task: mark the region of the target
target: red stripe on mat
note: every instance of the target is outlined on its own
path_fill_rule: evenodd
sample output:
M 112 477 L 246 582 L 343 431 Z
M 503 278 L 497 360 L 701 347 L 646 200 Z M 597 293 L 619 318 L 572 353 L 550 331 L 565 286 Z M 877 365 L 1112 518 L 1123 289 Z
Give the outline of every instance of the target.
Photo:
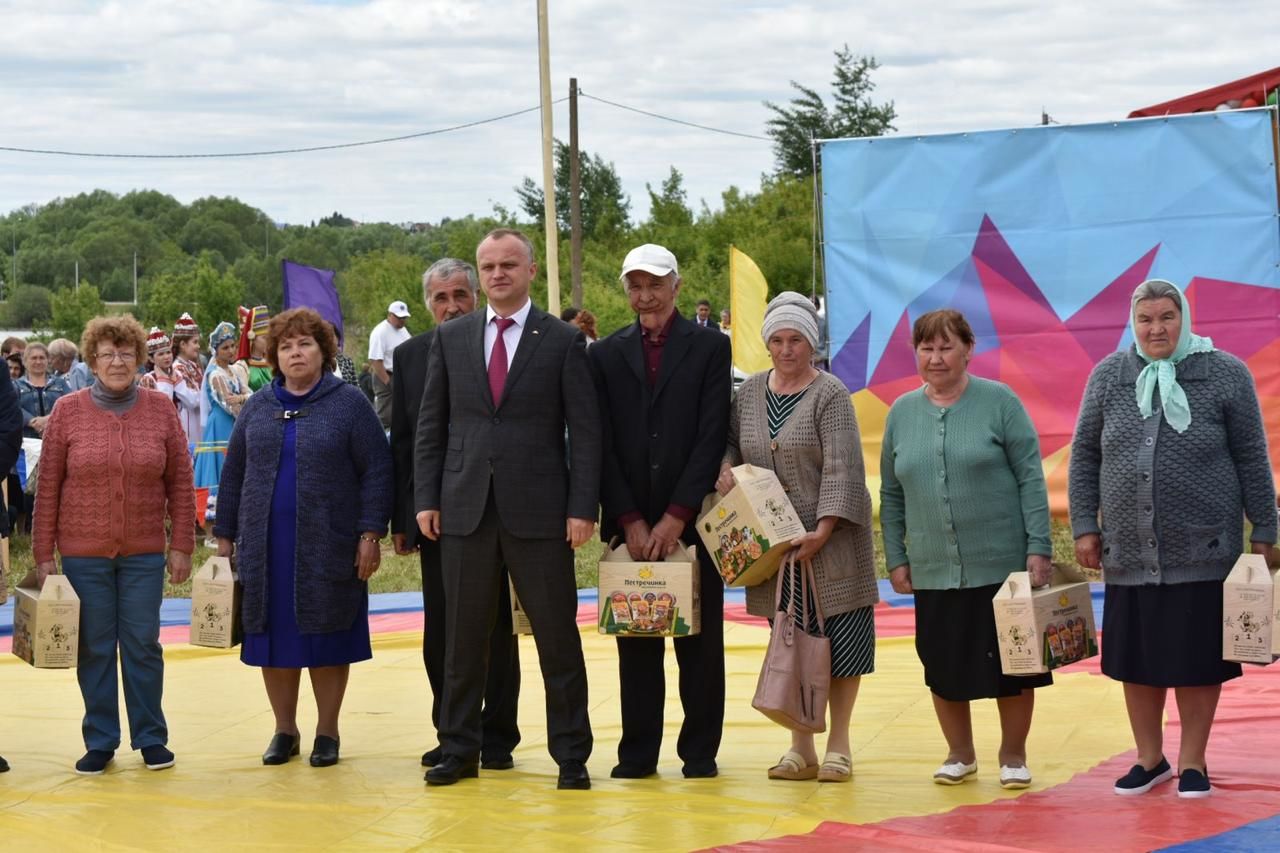
M 1214 791 L 1211 797 L 1198 800 L 1179 800 L 1175 780 L 1141 797 L 1114 796 L 1113 781 L 1125 773 L 1136 759 L 1133 751 L 1118 755 L 1058 786 L 981 806 L 963 806 L 942 814 L 897 818 L 866 825 L 824 822 L 811 833 L 714 848 L 729 851 L 843 851 L 855 848 L 886 850 L 1059 850 L 1067 843 L 1072 849 L 1144 852 L 1215 835 L 1280 814 L 1280 774 L 1275 773 L 1274 758 L 1280 754 L 1280 726 L 1276 726 L 1276 708 L 1280 706 L 1280 667 L 1246 667 L 1245 676 L 1224 686 L 1207 755 Z M 1164 744 L 1172 761 L 1182 732 L 1175 704 L 1170 696 Z M 1118 721 L 1082 720 L 1081 725 L 1115 725 Z M 1089 662 L 1096 672 L 1097 657 Z

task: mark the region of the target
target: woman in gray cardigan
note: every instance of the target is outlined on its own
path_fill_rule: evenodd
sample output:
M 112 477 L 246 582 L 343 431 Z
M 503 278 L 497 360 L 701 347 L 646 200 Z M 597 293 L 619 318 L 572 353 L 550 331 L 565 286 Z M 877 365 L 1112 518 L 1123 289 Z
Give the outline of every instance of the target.
M 839 380 L 812 367 L 818 339 L 818 320 L 812 303 L 798 293 L 783 292 L 768 305 L 762 330 L 774 367 L 749 378 L 738 391 L 731 410 L 727 452 L 716 487 L 724 495 L 734 486 L 731 466 L 746 463 L 775 471 L 807 532 L 795 540 L 797 561 L 812 560 L 817 594 L 832 647 L 832 676 L 829 699 L 830 725 L 825 754 L 820 766 L 812 734 L 792 732 L 791 747 L 767 774 L 773 779 L 845 782 L 851 777 L 850 720 L 862 676 L 874 670 L 875 633 L 872 610 L 878 600 L 871 531 L 871 501 L 867 490 L 858 429 L 848 390 Z M 758 616 L 774 616 L 776 578 L 747 589 L 747 611 Z M 818 633 L 812 603 L 808 630 Z M 791 596 L 790 583 L 784 586 L 783 607 Z
M 1211 794 L 1205 752 L 1223 681 L 1242 675 L 1240 665 L 1221 660 L 1222 582 L 1242 549 L 1244 516 L 1252 523 L 1251 550 L 1273 561 L 1277 530 L 1274 487 L 1265 433 L 1253 380 L 1245 364 L 1191 331 L 1190 309 L 1178 287 L 1154 278 L 1136 288 L 1130 306 L 1135 346 L 1104 358 L 1090 375 L 1077 421 L 1069 469 L 1070 514 L 1078 563 L 1103 570 L 1106 587 L 1102 651 L 1102 672 L 1124 684 L 1126 705 L 1138 752 L 1138 763 L 1114 785 L 1117 795 L 1141 795 L 1174 775 L 1163 753 L 1162 721 L 1168 687 L 1174 689 L 1181 720 L 1179 797 L 1198 798 Z
M 276 378 L 250 398 L 237 419 L 222 472 L 215 528 L 220 556 L 236 553 L 242 586 L 243 662 L 260 668 L 277 727 L 262 763 L 284 764 L 301 750 L 296 715 L 301 669 L 308 668 L 318 708 L 317 732 L 309 763 L 317 767 L 336 765 L 339 755 L 338 719 L 351 663 L 371 658 L 366 580 L 377 570 L 394 492 L 390 450 L 375 413 L 358 390 L 332 374 L 337 344 L 332 328 L 311 308 L 285 311 L 270 320 L 268 357 Z

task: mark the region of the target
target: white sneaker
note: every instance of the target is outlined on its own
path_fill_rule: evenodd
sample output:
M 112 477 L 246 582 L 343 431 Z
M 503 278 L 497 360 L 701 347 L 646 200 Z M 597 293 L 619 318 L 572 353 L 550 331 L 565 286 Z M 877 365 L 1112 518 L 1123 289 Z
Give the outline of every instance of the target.
M 959 785 L 966 781 L 968 777 L 977 773 L 977 763 L 949 762 L 942 765 L 933 775 L 933 779 L 936 784 L 947 785 Z
M 1025 789 L 1031 785 L 1032 777 L 1028 767 L 1024 766 L 1017 767 L 1002 765 L 1000 772 L 1000 785 L 1006 789 Z

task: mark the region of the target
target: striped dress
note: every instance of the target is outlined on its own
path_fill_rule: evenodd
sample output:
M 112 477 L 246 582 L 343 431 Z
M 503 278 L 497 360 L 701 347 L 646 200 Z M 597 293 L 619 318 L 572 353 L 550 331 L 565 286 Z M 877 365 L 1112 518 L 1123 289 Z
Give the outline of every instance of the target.
M 831 641 L 832 677 L 843 678 L 860 676 L 874 671 L 875 653 L 875 631 L 872 605 L 847 612 L 824 617 L 824 631 L 819 631 L 815 601 L 811 590 L 807 597 L 808 625 L 806 629 L 811 634 L 823 634 Z M 791 394 L 779 394 L 767 389 L 766 396 L 769 433 L 771 440 L 776 440 L 784 425 L 808 390 L 807 388 Z M 798 580 L 799 574 L 786 572 L 784 565 L 781 609 L 786 609 L 792 597 L 792 579 Z M 805 627 L 800 624 L 800 609 L 797 605 L 795 619 L 798 627 Z

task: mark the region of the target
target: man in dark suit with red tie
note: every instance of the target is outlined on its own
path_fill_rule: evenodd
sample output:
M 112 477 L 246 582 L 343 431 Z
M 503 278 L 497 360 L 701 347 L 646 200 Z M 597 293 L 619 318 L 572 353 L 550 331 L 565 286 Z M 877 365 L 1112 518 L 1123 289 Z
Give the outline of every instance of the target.
M 713 490 L 727 441 L 731 388 L 731 351 L 729 338 L 712 328 L 701 327 L 680 315 L 675 304 L 681 285 L 675 256 L 661 245 L 645 244 L 631 251 L 624 260 L 621 279 L 637 321 L 593 345 L 589 352 L 604 422 L 604 456 L 601 488 L 603 540 L 621 536 L 634 560 L 660 560 L 676 550 L 677 541 L 697 545 L 702 606 L 700 634 L 673 640 L 679 671 L 679 690 L 685 717 L 677 744 L 686 778 L 717 776 L 716 759 L 724 723 L 723 584 L 695 529 L 695 516 L 704 497 Z M 621 638 L 617 640 L 621 689 L 622 736 L 613 778 L 642 778 L 655 774 L 662 736 L 665 683 L 663 638 Z
M 439 722 L 443 759 L 425 775 L 429 785 L 448 785 L 477 774 L 482 743 L 481 714 L 490 634 L 499 604 L 504 563 L 531 624 L 545 686 L 549 751 L 559 766 L 558 788 L 585 789 L 591 786 L 586 764 L 592 748 L 585 664 L 576 620 L 577 604 L 573 551 L 592 536 L 597 516 L 601 450 L 599 410 L 582 332 L 533 306 L 528 293 L 537 268 L 529 239 L 517 231 L 501 228 L 487 235 L 477 248 L 477 267 L 488 308 L 439 326 L 431 349 L 416 441 L 415 494 L 418 527 L 428 539 L 440 540 L 448 626 L 444 699 Z
M 414 500 L 414 469 L 415 439 L 431 344 L 435 334 L 435 327 L 398 345 L 393 355 L 394 373 L 400 379 L 392 385 L 391 443 L 395 472 L 396 496 L 390 529 L 397 554 L 419 553 L 422 574 L 424 617 L 423 648 L 424 665 L 432 692 L 431 720 L 433 729 L 439 730 L 439 715 L 444 686 L 446 615 L 439 543 L 428 539 L 418 530 Z M 520 740 L 517 718 L 520 672 L 517 637 L 513 633 L 508 589 L 504 575 L 500 588 L 501 599 L 490 640 L 490 654 L 482 715 L 483 745 L 481 756 L 483 768 L 497 770 L 513 768 L 512 752 Z M 423 275 L 424 300 L 437 326 L 475 311 L 478 282 L 475 267 L 463 260 L 445 257 L 433 263 Z M 422 766 L 433 767 L 442 760 L 442 749 L 437 745 L 423 753 Z

